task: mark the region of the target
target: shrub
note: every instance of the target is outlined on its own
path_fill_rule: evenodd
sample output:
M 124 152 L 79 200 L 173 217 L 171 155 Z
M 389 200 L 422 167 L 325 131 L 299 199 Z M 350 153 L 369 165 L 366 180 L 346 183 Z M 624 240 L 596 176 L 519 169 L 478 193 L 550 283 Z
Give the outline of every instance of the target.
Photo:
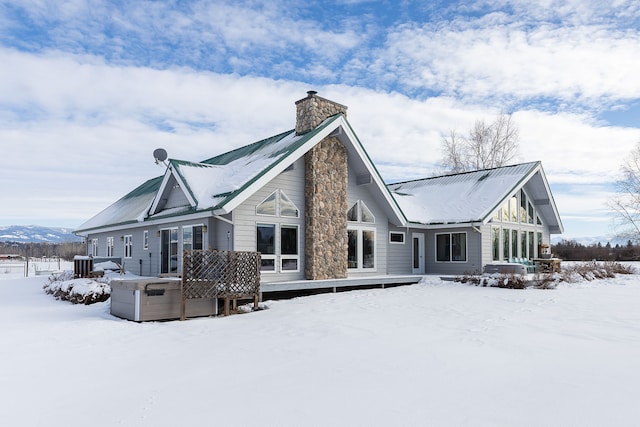
M 532 287 L 540 289 L 555 289 L 560 282 L 573 283 L 586 280 L 589 281 L 598 279 L 613 278 L 618 274 L 635 274 L 633 267 L 616 262 L 610 261 L 601 262 L 593 261 L 584 263 L 572 264 L 563 267 L 561 273 L 539 273 L 532 276 L 529 282 L 532 283 Z M 524 289 L 527 284 L 527 277 L 516 274 L 491 274 L 479 275 L 465 274 L 454 279 L 456 282 L 473 284 L 477 286 L 484 286 L 517 289 Z
M 82 304 L 87 305 L 108 300 L 109 299 L 111 290 L 108 278 L 86 279 L 74 279 L 72 271 L 66 271 L 59 275 L 50 276 L 47 283 L 43 287 L 45 293 L 52 295 L 58 300 L 68 301 L 74 304 Z

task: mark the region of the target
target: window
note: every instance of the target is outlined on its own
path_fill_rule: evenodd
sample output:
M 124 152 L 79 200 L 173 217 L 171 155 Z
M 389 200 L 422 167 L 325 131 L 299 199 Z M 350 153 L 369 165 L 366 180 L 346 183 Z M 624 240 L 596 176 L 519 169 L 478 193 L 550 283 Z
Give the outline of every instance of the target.
M 436 261 L 441 262 L 467 262 L 466 233 L 446 233 L 444 234 L 436 234 Z
M 178 228 L 172 228 L 170 229 L 165 229 L 161 230 L 161 243 L 160 241 L 161 249 L 161 273 L 178 273 Z
M 510 221 L 513 222 L 518 222 L 518 201 L 516 196 L 514 194 L 509 201 Z
M 403 232 L 390 232 L 389 235 L 389 243 L 394 244 L 404 244 L 405 242 L 405 233 Z
M 528 254 L 529 258 L 534 258 L 535 256 L 534 248 L 535 248 L 534 236 L 534 232 L 530 231 L 529 233 L 528 231 Z
M 149 232 L 148 230 L 144 230 L 143 233 L 143 248 L 144 250 L 148 250 L 149 242 Z
M 347 213 L 347 220 L 353 222 L 371 223 L 375 223 L 375 217 L 369 209 L 364 202 L 359 200 L 351 206 Z
M 496 261 L 500 260 L 500 229 L 496 227 L 492 227 L 492 248 L 493 260 Z
M 281 272 L 290 272 L 299 271 L 299 227 L 296 225 L 280 225 L 279 227 L 275 224 L 257 224 L 257 251 L 261 253 L 261 272 L 276 272 L 276 265 Z
M 124 238 L 124 258 L 131 258 L 132 256 L 132 235 L 125 235 Z
M 107 241 L 106 256 L 109 257 L 113 257 L 114 255 L 114 238 L 112 235 L 111 237 L 107 237 Z
M 348 236 L 348 269 L 375 269 L 375 230 L 373 229 L 360 227 L 358 228 L 350 228 L 347 230 Z
M 275 271 L 275 224 L 257 224 L 257 251 L 261 253 L 261 271 Z
M 183 250 L 200 250 L 204 249 L 203 245 L 204 239 L 204 228 L 201 224 L 197 226 L 187 226 L 182 228 L 183 234 Z
M 524 230 L 520 233 L 521 241 L 521 257 L 526 258 L 528 258 L 527 249 L 527 234 Z
M 509 258 L 509 238 L 510 234 L 509 229 L 503 229 L 502 232 L 502 236 L 503 240 L 502 244 L 503 248 L 503 259 L 506 259 L 505 260 Z
M 91 240 L 90 255 L 93 256 L 98 256 L 98 239 L 93 239 Z
M 375 228 L 369 224 L 375 224 L 375 217 L 363 201 L 357 200 L 347 212 L 347 221 L 358 224 L 348 224 L 348 256 L 347 263 L 349 269 L 364 269 L 368 270 L 375 269 Z M 404 239 L 404 233 L 402 238 Z
M 281 271 L 299 271 L 298 238 L 298 226 L 288 225 L 281 225 L 280 230 L 280 243 L 281 263 L 280 265 Z
M 512 235 L 511 238 L 511 257 L 518 257 L 518 231 L 516 230 L 511 230 Z
M 280 191 L 280 215 L 284 217 L 292 217 L 296 218 L 299 217 L 299 212 L 296 206 L 286 195 L 283 191 Z
M 527 198 L 524 192 L 521 188 L 520 193 L 520 222 L 525 223 L 527 222 Z
M 256 208 L 256 214 L 261 215 L 278 216 L 294 218 L 298 218 L 300 215 L 299 211 L 297 207 L 282 190 L 276 190 L 260 203 Z

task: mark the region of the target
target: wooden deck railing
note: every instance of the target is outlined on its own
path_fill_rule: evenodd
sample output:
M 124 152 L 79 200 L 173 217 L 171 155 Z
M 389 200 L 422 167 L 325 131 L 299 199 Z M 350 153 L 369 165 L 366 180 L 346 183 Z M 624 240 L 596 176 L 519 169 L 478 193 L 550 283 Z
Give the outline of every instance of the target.
M 253 298 L 255 308 L 257 308 L 260 290 L 260 253 L 256 252 L 224 251 L 214 250 L 193 250 L 184 252 L 183 257 L 182 284 L 182 304 L 181 317 L 183 321 L 185 317 L 186 299 L 193 299 L 224 298 L 225 315 L 229 315 L 229 305 L 232 300 L 236 301 L 240 298 Z

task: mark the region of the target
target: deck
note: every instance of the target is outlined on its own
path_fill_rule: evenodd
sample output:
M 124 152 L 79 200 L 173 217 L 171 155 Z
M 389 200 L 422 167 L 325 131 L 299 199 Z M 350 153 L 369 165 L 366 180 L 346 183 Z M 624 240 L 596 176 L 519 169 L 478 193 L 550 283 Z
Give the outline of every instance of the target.
M 423 276 L 421 275 L 381 275 L 379 276 L 356 277 L 341 279 L 315 280 L 278 281 L 270 282 L 261 282 L 260 287 L 261 293 L 296 291 L 329 290 L 336 292 L 341 290 L 371 287 L 379 287 L 384 288 L 385 286 L 413 284 L 419 282 Z

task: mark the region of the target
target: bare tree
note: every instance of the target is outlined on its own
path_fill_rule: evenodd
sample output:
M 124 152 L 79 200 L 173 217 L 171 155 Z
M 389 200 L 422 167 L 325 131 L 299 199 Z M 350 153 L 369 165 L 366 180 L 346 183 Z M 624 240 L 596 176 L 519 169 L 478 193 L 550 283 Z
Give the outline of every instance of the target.
M 504 166 L 517 156 L 519 145 L 519 134 L 518 129 L 512 119 L 512 115 L 501 113 L 494 122 L 488 125 L 482 120 L 477 121 L 467 137 L 458 135 L 455 130 L 450 131 L 449 137 L 444 137 L 442 141 L 443 149 L 443 164 L 445 168 L 454 173 Z
M 623 238 L 637 243 L 640 242 L 640 142 L 638 142 L 627 160 L 621 165 L 621 179 L 616 184 L 618 194 L 610 200 L 609 205 L 615 214 L 614 223 L 617 237 Z

